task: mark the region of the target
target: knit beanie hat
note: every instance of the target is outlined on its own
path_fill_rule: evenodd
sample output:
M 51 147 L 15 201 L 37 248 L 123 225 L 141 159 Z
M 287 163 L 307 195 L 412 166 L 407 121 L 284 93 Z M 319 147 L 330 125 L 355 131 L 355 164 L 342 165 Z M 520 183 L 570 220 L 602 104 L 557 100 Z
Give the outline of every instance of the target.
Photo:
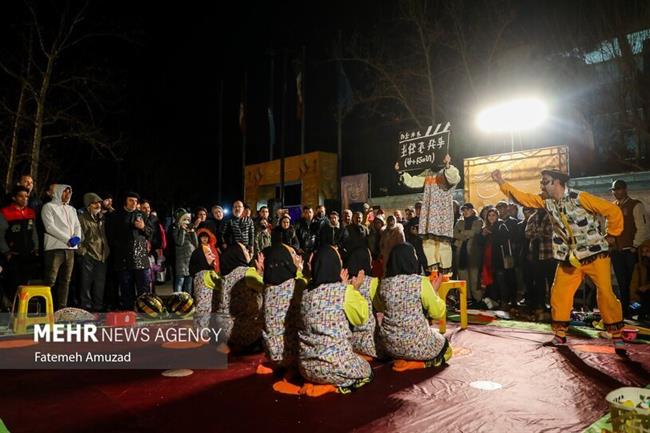
M 102 198 L 101 198 L 95 193 L 90 192 L 85 194 L 84 193 L 83 199 L 84 207 L 88 208 L 90 204 L 97 202 L 102 202 Z

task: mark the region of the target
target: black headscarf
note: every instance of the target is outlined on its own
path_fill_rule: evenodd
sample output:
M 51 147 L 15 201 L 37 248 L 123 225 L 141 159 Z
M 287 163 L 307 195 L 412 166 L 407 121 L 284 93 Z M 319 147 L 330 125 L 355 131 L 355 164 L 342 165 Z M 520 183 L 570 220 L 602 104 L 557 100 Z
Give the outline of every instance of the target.
M 279 285 L 290 279 L 295 278 L 297 270 L 297 268 L 293 261 L 293 258 L 289 250 L 289 247 L 281 243 L 279 243 L 266 248 L 263 250 L 264 260 L 264 273 L 263 278 L 265 284 L 274 285 Z
M 222 275 L 225 276 L 227 275 L 238 267 L 245 266 L 249 265 L 243 250 L 243 245 L 236 243 L 227 247 L 220 257 L 220 270 Z
M 324 284 L 339 282 L 341 281 L 340 275 L 342 268 L 340 257 L 333 246 L 323 246 L 317 251 L 312 260 L 312 283 L 314 287 Z
M 363 270 L 366 276 L 370 276 L 371 272 L 371 257 L 369 249 L 365 247 L 361 247 L 353 250 L 348 256 L 346 262 L 346 267 L 348 271 L 350 278 L 358 275 L 359 271 Z
M 408 243 L 395 245 L 391 250 L 386 269 L 386 277 L 392 277 L 398 275 L 405 275 L 420 274 L 420 268 L 414 247 Z

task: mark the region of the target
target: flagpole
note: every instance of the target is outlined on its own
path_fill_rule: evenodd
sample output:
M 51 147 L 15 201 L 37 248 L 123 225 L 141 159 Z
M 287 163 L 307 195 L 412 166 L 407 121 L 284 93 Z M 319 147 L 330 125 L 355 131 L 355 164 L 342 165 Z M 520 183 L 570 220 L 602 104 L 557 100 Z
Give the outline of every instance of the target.
M 223 96 L 224 84 L 223 79 L 220 82 L 218 102 L 218 111 L 219 115 L 218 126 L 218 203 L 221 204 L 222 202 L 222 171 L 223 163 L 222 165 L 223 155 Z
M 343 85 L 342 79 L 343 79 L 342 75 L 339 71 L 341 67 L 340 61 L 339 59 L 337 67 L 337 121 L 337 178 L 338 200 L 340 204 L 342 200 L 341 188 L 342 166 L 342 132 L 343 110 L 343 102 L 341 99 L 340 90 Z M 339 57 L 341 57 L 342 37 L 342 33 L 340 29 L 338 32 L 338 51 Z
M 246 157 L 247 137 L 247 133 L 245 124 L 246 120 L 247 98 L 247 69 L 244 72 L 244 78 L 241 105 L 240 109 L 242 118 L 240 119 L 241 125 L 240 125 L 242 136 L 242 197 L 245 197 L 245 184 L 246 176 L 245 178 L 246 168 Z
M 273 155 L 274 139 L 275 129 L 273 125 L 273 115 L 274 93 L 274 54 L 273 50 L 270 50 L 270 67 L 269 90 L 269 109 L 268 107 L 269 127 L 270 140 L 269 145 L 269 161 L 273 161 Z
M 305 137 L 306 131 L 305 127 L 306 123 L 305 119 L 306 117 L 306 72 L 307 68 L 306 59 L 306 46 L 302 45 L 302 60 L 301 93 L 302 97 L 301 120 L 301 154 L 305 154 Z
M 288 50 L 285 48 L 283 52 L 283 79 L 281 112 L 282 126 L 280 149 L 280 203 L 283 208 L 285 204 L 285 152 L 286 138 L 287 134 L 286 131 L 288 123 L 287 120 L 287 86 L 288 64 Z

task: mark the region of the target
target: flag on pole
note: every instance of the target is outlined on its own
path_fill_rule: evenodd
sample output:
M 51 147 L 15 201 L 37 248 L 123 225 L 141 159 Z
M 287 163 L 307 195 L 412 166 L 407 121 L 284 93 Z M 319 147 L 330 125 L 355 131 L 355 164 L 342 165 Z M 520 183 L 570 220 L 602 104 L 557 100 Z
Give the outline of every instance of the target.
M 275 134 L 276 136 L 275 129 L 274 118 L 272 110 L 269 106 L 267 112 L 269 124 L 269 143 L 271 147 L 275 145 Z
M 338 101 L 339 107 L 344 113 L 350 110 L 352 106 L 352 97 L 353 95 L 351 86 L 341 62 L 339 60 L 338 65 Z
M 303 109 L 302 80 L 302 71 L 299 71 L 296 77 L 297 95 L 297 109 L 296 114 L 298 119 L 301 120 L 304 114 Z
M 240 102 L 239 123 L 240 129 L 242 136 L 246 136 L 245 114 L 245 106 L 244 102 Z

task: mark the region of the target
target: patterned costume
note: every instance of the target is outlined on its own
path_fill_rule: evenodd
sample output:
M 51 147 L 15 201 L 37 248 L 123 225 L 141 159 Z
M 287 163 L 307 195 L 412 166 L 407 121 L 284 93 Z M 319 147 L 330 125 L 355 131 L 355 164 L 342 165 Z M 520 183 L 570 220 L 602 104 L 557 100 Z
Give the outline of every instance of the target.
M 255 269 L 241 265 L 224 277 L 222 287 L 217 293 L 215 312 L 217 316 L 218 324 L 223 330 L 229 344 L 241 347 L 250 346 L 260 339 L 262 335 L 263 322 L 262 313 L 262 294 L 263 284 L 260 277 Z
M 597 215 L 606 216 L 608 233 L 613 236 L 620 234 L 623 228 L 623 217 L 619 208 L 612 203 L 587 193 L 566 188 L 564 196 L 557 202 L 553 199 L 545 199 L 540 195 L 524 193 L 505 181 L 500 186 L 502 192 L 526 207 L 545 208 L 550 214 L 553 225 L 553 256 L 559 263 L 551 292 L 552 327 L 557 337 L 565 339 L 570 317 L 574 295 L 585 275 L 590 277 L 597 289 L 597 300 L 606 328 L 615 338 L 620 337 L 620 331 L 623 326 L 621 304 L 612 290 L 610 264 L 607 242 L 601 233 Z
M 451 165 L 437 172 L 427 170 L 419 176 L 412 176 L 406 172 L 401 176 L 405 185 L 411 188 L 418 188 L 423 187 L 423 202 L 419 218 L 418 235 L 424 239 L 423 247 L 429 266 L 436 265 L 446 272 L 452 268 L 452 254 L 451 243 L 453 239 L 454 218 L 453 207 L 453 192 L 456 185 L 461 179 L 457 168 Z
M 445 302 L 435 292 L 428 279 L 419 275 L 397 275 L 382 279 L 378 292 L 384 315 L 379 331 L 382 348 L 392 357 L 397 359 L 426 361 L 433 360 L 445 354 L 448 346 L 446 338 L 439 333 L 436 329 L 430 326 L 423 310 L 433 319 L 444 317 L 446 310 Z
M 290 279 L 279 285 L 268 285 L 264 291 L 264 325 L 263 334 L 266 356 L 272 361 L 286 367 L 296 362 L 298 355 L 298 330 L 301 324 L 300 315 L 300 307 L 303 291 L 308 281 L 300 276 L 295 279 Z
M 368 321 L 362 325 L 352 327 L 351 343 L 355 352 L 376 358 L 378 357 L 376 345 L 376 329 L 377 325 L 376 320 L 373 314 L 372 298 L 374 298 L 378 285 L 378 279 L 366 275 L 363 283 L 359 289 L 359 291 L 367 301 L 369 312 Z
M 216 287 L 216 283 L 220 278 L 215 271 L 208 271 L 204 270 L 197 273 L 194 278 L 194 289 L 193 294 L 195 305 L 194 321 L 197 326 L 204 327 L 208 327 L 210 320 L 210 315 L 212 311 L 213 297 L 213 293 Z
M 306 380 L 319 384 L 329 384 L 339 387 L 339 393 L 351 387 L 355 388 L 369 382 L 372 372 L 370 364 L 354 353 L 350 339 L 350 323 L 357 326 L 366 322 L 368 313 L 365 301 L 359 293 L 350 286 L 340 283 L 323 284 L 304 292 L 301 307 L 301 314 L 303 321 L 303 327 L 299 332 L 300 372 Z M 358 308 L 355 315 L 345 305 L 355 303 L 363 308 Z

